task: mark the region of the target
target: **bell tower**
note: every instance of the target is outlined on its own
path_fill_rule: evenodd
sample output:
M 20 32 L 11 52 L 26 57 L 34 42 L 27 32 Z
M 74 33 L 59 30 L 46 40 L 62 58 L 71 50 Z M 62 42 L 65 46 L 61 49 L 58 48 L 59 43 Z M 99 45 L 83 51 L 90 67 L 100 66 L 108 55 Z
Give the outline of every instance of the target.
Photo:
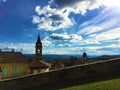
M 84 52 L 82 58 L 82 62 L 85 63 L 87 62 L 87 54 L 88 53 Z
M 35 48 L 36 48 L 36 60 L 42 60 L 42 43 L 40 37 L 40 35 L 38 35 L 38 36 Z

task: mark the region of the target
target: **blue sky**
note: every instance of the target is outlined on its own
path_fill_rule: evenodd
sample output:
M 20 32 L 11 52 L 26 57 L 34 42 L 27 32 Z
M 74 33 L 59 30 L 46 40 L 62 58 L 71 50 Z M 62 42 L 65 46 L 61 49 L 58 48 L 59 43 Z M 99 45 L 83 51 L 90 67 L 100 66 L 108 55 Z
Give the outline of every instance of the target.
M 17 51 L 20 51 L 24 53 L 35 53 L 35 44 L 38 34 L 39 33 L 40 33 L 42 44 L 43 42 L 43 54 L 76 54 L 80 55 L 84 52 L 86 52 L 90 55 L 103 55 L 105 54 L 109 55 L 120 54 L 120 12 L 120 7 L 119 5 L 120 1 L 118 0 L 110 1 L 112 0 L 0 0 L 0 47 L 3 51 L 10 50 L 13 48 Z

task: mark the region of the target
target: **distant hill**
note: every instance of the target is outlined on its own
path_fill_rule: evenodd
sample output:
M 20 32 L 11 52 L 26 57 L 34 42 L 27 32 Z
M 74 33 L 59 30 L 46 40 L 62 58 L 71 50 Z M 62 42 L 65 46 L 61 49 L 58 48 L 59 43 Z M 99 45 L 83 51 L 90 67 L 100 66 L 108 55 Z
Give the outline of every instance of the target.
M 65 60 L 71 58 L 72 56 L 77 58 L 80 59 L 81 59 L 82 56 L 80 55 L 61 55 L 53 54 L 45 55 L 46 54 L 42 55 L 43 60 Z M 104 55 L 100 56 L 88 56 L 88 59 L 91 60 L 106 60 L 114 58 L 120 58 L 120 55 Z M 31 58 L 35 57 L 35 54 L 25 54 L 24 53 L 25 57 Z
M 94 57 L 95 59 L 100 60 L 106 60 L 114 58 L 120 58 L 120 55 L 101 55 L 103 56 Z
M 68 59 L 73 56 L 74 57 L 81 58 L 81 55 L 61 55 L 52 54 L 48 55 L 42 55 L 43 60 L 64 60 Z M 31 58 L 35 57 L 35 54 L 24 54 L 26 57 Z

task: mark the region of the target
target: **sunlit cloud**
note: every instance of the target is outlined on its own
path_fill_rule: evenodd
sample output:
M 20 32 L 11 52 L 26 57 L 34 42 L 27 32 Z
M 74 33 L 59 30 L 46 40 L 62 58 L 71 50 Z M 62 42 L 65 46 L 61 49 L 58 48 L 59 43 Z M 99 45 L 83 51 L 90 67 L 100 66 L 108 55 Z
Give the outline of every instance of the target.
M 38 26 L 38 30 L 39 28 L 41 31 L 41 29 L 53 31 L 56 30 L 67 28 L 74 25 L 74 24 L 70 18 L 69 17 L 70 13 L 72 12 L 76 14 L 80 14 L 84 15 L 87 11 L 88 10 L 93 10 L 99 8 L 103 5 L 102 2 L 102 0 L 80 0 L 76 1 L 74 0 L 70 1 L 68 0 L 64 1 L 58 0 L 52 0 L 48 3 L 51 4 L 43 7 L 43 8 L 39 6 L 36 6 L 35 11 L 38 15 L 39 16 L 33 16 L 33 23 L 37 23 Z M 51 8 L 51 7 L 54 3 L 56 6 L 55 8 Z
M 94 37 L 95 40 L 100 41 L 107 41 L 116 39 L 120 39 L 120 33 L 119 35 L 120 31 L 120 28 L 114 28 L 116 29 L 112 29 L 108 31 L 100 33 L 101 34 L 96 34 L 93 36 L 91 36 L 92 40 Z
M 48 5 L 49 6 L 46 6 L 42 8 L 40 6 L 36 6 L 35 10 L 38 15 L 39 16 L 33 16 L 33 21 L 32 22 L 38 25 L 38 29 L 43 29 L 49 31 L 59 30 L 60 29 L 67 28 L 73 25 L 73 24 L 72 20 L 67 16 L 70 15 L 66 12 L 59 10 L 58 10 L 54 8 L 52 8 Z
M 10 50 L 15 49 L 16 52 L 23 52 L 24 50 L 24 53 L 35 53 L 35 47 L 34 49 L 35 45 L 31 43 L 20 43 L 22 44 L 18 43 L 20 44 L 10 43 L 12 44 L 6 43 L 0 43 L 0 47 L 2 47 L 0 49 L 2 49 L 2 51 L 12 51 Z

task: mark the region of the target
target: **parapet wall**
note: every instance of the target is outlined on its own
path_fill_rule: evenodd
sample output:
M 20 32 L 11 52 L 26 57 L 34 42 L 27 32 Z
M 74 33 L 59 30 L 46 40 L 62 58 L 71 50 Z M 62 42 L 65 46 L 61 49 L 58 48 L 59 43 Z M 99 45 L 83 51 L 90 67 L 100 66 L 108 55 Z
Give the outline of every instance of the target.
M 0 81 L 0 90 L 22 90 L 23 88 L 27 88 L 39 86 L 45 84 L 53 83 L 57 82 L 61 82 L 65 80 L 68 80 L 77 78 L 88 77 L 93 75 L 97 75 L 107 73 L 111 73 L 120 72 L 120 58 L 115 58 L 117 59 L 113 59 L 105 61 L 101 61 L 93 63 L 86 64 L 82 65 L 76 66 L 71 67 L 59 70 L 53 71 L 46 73 L 39 74 L 26 76 L 17 78 L 4 80 Z

